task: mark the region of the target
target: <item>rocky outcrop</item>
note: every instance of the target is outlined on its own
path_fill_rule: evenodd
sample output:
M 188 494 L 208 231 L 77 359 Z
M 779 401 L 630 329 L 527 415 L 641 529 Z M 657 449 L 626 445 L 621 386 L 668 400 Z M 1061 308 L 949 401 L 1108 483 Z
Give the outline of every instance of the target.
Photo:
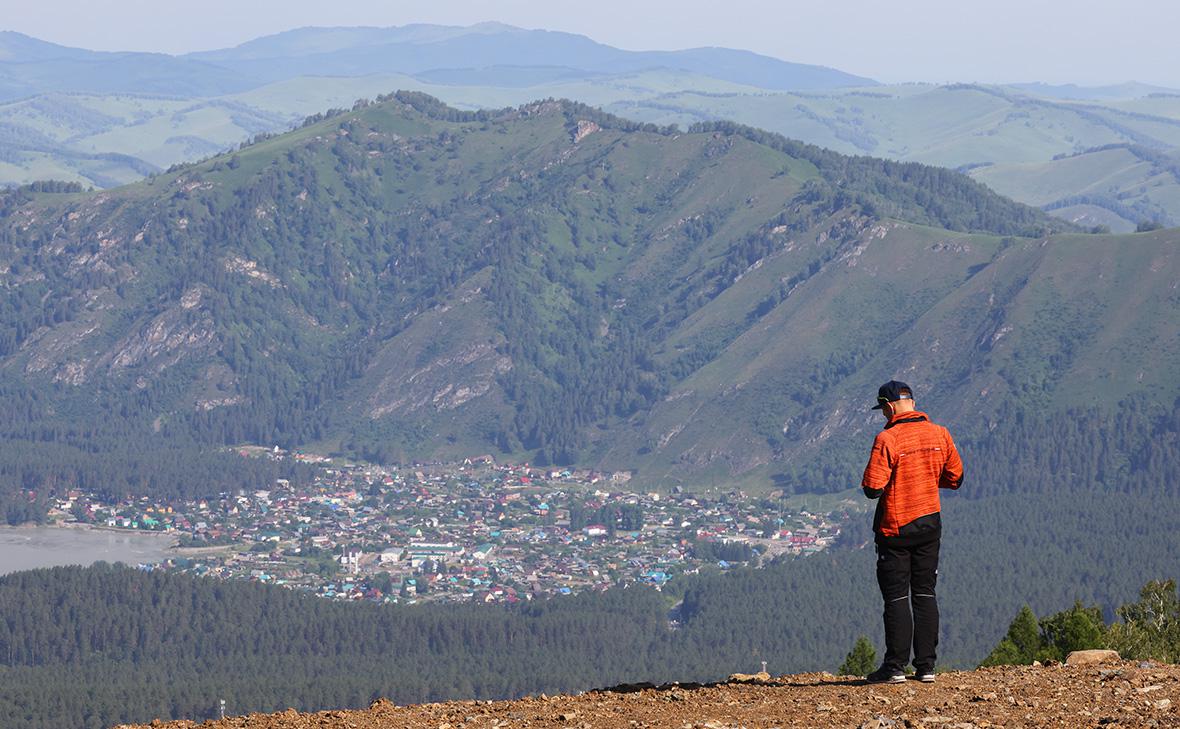
M 110 358 L 110 367 L 112 371 L 150 364 L 158 370 L 164 369 L 195 350 L 202 349 L 215 340 L 215 328 L 211 317 L 207 314 L 200 314 L 190 320 L 182 313 L 183 309 L 179 307 L 164 312 L 118 343 Z
M 367 393 L 364 413 L 371 419 L 435 412 L 454 411 L 498 391 L 497 381 L 514 367 L 512 360 L 502 352 L 503 338 L 488 318 L 481 280 L 470 281 L 444 304 L 417 315 L 407 329 L 389 341 L 374 360 L 365 376 Z
M 76 320 L 52 328 L 44 326 L 22 346 L 27 353 L 24 370 L 26 374 L 50 373 L 53 381 L 78 387 L 104 374 L 120 374 L 142 368 L 158 373 L 174 365 L 186 357 L 206 352 L 216 343 L 217 331 L 213 317 L 201 307 L 206 291 L 202 286 L 194 286 L 185 291 L 177 301 L 146 321 L 134 326 L 113 343 L 100 346 L 107 324 L 102 317 L 104 306 L 99 305 Z M 83 349 L 82 345 L 92 343 L 91 347 Z
M 588 136 L 602 129 L 597 123 L 587 120 L 578 120 L 573 139 L 575 144 L 579 143 Z
M 498 377 L 511 369 L 511 360 L 497 352 L 489 343 L 475 343 L 443 356 L 438 357 L 411 371 L 392 371 L 381 380 L 370 400 L 369 416 L 375 419 L 394 413 L 409 413 L 427 407 L 439 410 L 453 410 L 471 400 L 487 394 Z
M 256 261 L 249 260 L 239 256 L 231 256 L 224 261 L 225 270 L 229 272 L 242 274 L 248 277 L 265 283 L 273 287 L 280 287 L 281 283 L 276 276 L 260 268 Z

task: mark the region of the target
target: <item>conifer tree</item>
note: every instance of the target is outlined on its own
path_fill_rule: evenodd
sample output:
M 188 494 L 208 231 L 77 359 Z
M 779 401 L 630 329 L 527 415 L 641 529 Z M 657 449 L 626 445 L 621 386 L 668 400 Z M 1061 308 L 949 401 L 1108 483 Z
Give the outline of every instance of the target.
M 1100 608 L 1096 606 L 1087 608 L 1078 600 L 1073 607 L 1042 620 L 1041 625 L 1043 653 L 1046 657 L 1062 661 L 1070 652 L 1104 647 L 1106 628 Z
M 1041 649 L 1041 639 L 1040 628 L 1036 616 L 1029 606 L 1025 604 L 1019 612 L 1009 627 L 1007 637 L 1020 652 L 1022 664 L 1031 664 Z
M 1029 665 L 1036 659 L 1041 649 L 1041 633 L 1037 618 L 1029 606 L 1025 604 L 1010 625 L 1005 636 L 980 665 L 984 666 L 1011 665 Z
M 864 676 L 872 672 L 876 667 L 877 657 L 875 648 L 866 635 L 861 635 L 857 640 L 838 670 L 838 675 Z
M 1009 638 L 1004 637 L 997 645 L 987 657 L 981 662 L 980 667 L 985 667 L 1007 665 L 1026 665 L 1032 661 L 1025 661 L 1020 651 L 1017 647 Z
M 1107 630 L 1100 607 L 1086 607 L 1078 600 L 1073 607 L 1037 621 L 1035 615 L 1027 605 L 1020 610 L 1009 627 L 1007 634 L 980 665 L 984 666 L 1011 665 L 1029 665 L 1035 660 L 1063 660 L 1071 651 L 1104 647 L 1107 642 Z

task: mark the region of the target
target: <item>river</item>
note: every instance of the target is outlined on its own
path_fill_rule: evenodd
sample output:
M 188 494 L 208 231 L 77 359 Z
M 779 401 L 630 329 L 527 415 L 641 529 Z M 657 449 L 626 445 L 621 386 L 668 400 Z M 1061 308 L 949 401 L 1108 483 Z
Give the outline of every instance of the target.
M 130 565 L 163 561 L 169 556 L 169 549 L 175 542 L 175 538 L 169 535 L 83 528 L 41 527 L 0 527 L 0 575 L 22 570 L 63 565 L 89 565 L 101 560 L 109 562 L 119 561 Z

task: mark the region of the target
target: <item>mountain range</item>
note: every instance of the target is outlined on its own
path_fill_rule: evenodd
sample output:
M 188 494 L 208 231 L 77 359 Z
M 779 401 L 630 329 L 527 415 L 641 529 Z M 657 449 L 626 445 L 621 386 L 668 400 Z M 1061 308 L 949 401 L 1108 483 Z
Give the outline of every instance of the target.
M 0 32 L 0 101 L 55 91 L 86 93 L 151 93 L 188 96 L 214 96 L 237 92 L 300 76 L 363 76 L 373 74 L 425 74 L 454 83 L 491 80 L 497 85 L 622 74 L 660 68 L 706 73 L 717 79 L 769 89 L 813 89 L 873 85 L 875 81 L 824 67 L 791 63 L 745 51 L 717 48 L 703 48 L 680 51 L 624 51 L 573 34 L 540 30 L 526 30 L 496 23 L 486 23 L 464 28 L 426 25 L 381 28 L 305 28 L 256 39 L 233 48 L 174 56 L 156 53 L 98 52 L 55 45 L 12 31 Z
M 1094 88 L 1030 83 L 1005 86 L 904 84 L 889 86 L 832 69 L 790 63 L 742 51 L 714 48 L 667 52 L 622 51 L 576 35 L 486 23 L 466 28 L 422 25 L 388 28 L 304 28 L 246 42 L 238 47 L 177 56 L 143 53 L 102 53 L 58 46 L 12 32 L 0 33 L 0 185 L 55 179 L 108 188 L 229 149 L 259 134 L 286 131 L 307 116 L 401 89 L 425 92 L 463 109 L 495 109 L 543 98 L 571 98 L 633 120 L 686 127 L 700 121 L 732 120 L 850 154 L 866 154 L 960 169 L 1009 196 L 1082 226 L 1129 232 L 1141 224 L 1176 225 L 1180 220 L 1180 187 L 1175 170 L 1180 140 L 1180 93 L 1136 83 Z M 1127 154 L 1108 154 L 1112 146 L 1123 147 Z
M 306 124 L 295 132 L 116 190 L 92 194 L 15 191 L 4 200 L 0 252 L 6 298 L 0 321 L 0 385 L 20 416 L 7 419 L 5 440 L 79 445 L 154 433 L 211 447 L 246 442 L 345 452 L 387 462 L 481 454 L 629 472 L 645 485 L 781 486 L 796 491 L 835 491 L 853 484 L 857 447 L 878 425 L 867 405 L 878 383 L 895 376 L 915 385 L 923 403 L 984 447 L 1004 447 L 1024 429 L 1072 420 L 1100 386 L 1106 408 L 1140 418 L 1171 407 L 1177 393 L 1175 231 L 1126 236 L 1086 235 L 946 169 L 844 156 L 733 124 L 700 125 L 688 133 L 625 121 L 572 102 L 542 102 L 496 112 L 461 112 L 420 94 L 401 94 Z M 1087 481 L 1116 483 L 1145 466 L 1132 461 L 1086 473 Z

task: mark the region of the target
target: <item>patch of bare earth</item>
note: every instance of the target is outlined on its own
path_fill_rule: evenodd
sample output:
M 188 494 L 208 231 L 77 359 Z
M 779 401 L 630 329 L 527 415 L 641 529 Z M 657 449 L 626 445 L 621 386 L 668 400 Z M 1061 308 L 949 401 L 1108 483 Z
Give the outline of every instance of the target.
M 153 722 L 150 726 L 171 729 L 371 729 L 401 727 L 412 729 L 482 729 L 520 727 L 587 729 L 593 727 L 664 727 L 714 729 L 745 727 L 813 727 L 965 729 L 991 727 L 1180 727 L 1180 666 L 1125 662 L 1089 666 L 1004 667 L 940 674 L 934 684 L 867 685 L 861 680 L 822 673 L 705 685 L 627 686 L 570 696 L 532 697 L 511 701 L 458 701 L 400 707 L 381 699 L 365 710 L 341 710 L 304 714 L 291 710 L 274 714 L 257 714 L 203 722 Z

